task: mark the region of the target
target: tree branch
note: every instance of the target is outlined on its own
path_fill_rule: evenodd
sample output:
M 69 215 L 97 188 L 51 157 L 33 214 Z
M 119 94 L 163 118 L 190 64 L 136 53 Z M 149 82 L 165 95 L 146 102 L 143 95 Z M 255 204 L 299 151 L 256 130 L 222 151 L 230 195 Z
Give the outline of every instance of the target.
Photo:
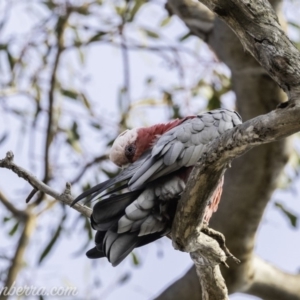
M 169 0 L 166 5 L 166 9 L 167 9 L 170 15 L 174 13 L 180 17 L 185 23 L 192 33 L 205 40 L 207 40 L 209 33 L 213 30 L 215 17 L 214 13 L 201 3 L 191 0 Z
M 65 15 L 59 16 L 57 22 L 56 26 L 57 44 L 57 49 L 52 70 L 50 80 L 50 85 L 48 93 L 48 118 L 46 135 L 45 146 L 45 166 L 43 182 L 47 183 L 50 178 L 49 170 L 50 170 L 49 164 L 49 160 L 50 146 L 52 142 L 54 136 L 53 125 L 54 105 L 55 91 L 55 87 L 57 80 L 57 73 L 60 59 L 62 54 L 64 50 L 64 34 L 68 20 L 72 11 L 69 6 Z M 39 203 L 42 199 L 42 195 L 37 202 Z
M 198 249 L 190 254 L 196 268 L 197 275 L 198 275 L 201 286 L 202 294 L 202 300 L 228 300 L 228 291 L 224 280 L 221 273 L 219 265 L 220 263 L 224 264 L 227 258 L 224 252 L 221 250 L 219 245 L 216 240 L 213 239 L 204 234 L 199 234 L 197 238 L 190 242 L 190 246 L 195 247 L 193 248 Z
M 244 0 L 201 0 L 201 2 L 207 6 L 229 25 L 231 29 L 235 32 L 242 44 L 263 67 L 267 70 L 269 75 L 274 79 L 287 94 L 290 101 L 299 100 L 300 86 L 299 87 L 300 71 L 300 53 L 294 45 L 288 38 L 280 26 L 278 19 L 273 9 L 268 0 L 258 0 L 254 1 Z
M 31 235 L 35 227 L 35 217 L 33 214 L 27 213 L 27 215 L 26 219 L 24 223 L 24 227 L 19 240 L 16 251 L 12 259 L 11 266 L 10 266 L 4 286 L 5 287 L 0 295 L 0 300 L 4 300 L 8 299 L 9 295 L 8 294 L 4 292 L 9 290 L 23 265 L 23 259 L 25 251 Z
M 278 109 L 269 113 L 250 120 L 225 133 L 217 139 L 208 144 L 205 155 L 199 161 L 190 176 L 185 190 L 179 202 L 172 228 L 172 238 L 174 248 L 187 252 L 194 252 L 192 257 L 194 262 L 206 260 L 211 264 L 210 252 L 203 248 L 202 243 L 195 243 L 199 235 L 199 229 L 201 229 L 205 208 L 208 204 L 209 200 L 226 168 L 231 162 L 235 158 L 241 155 L 253 147 L 266 143 L 278 140 L 296 132 L 300 131 L 300 105 L 293 104 L 283 109 Z M 202 288 L 202 299 L 208 299 L 206 293 L 213 299 L 227 299 L 227 293 L 216 295 L 217 287 L 216 281 L 214 277 L 210 278 L 212 288 L 208 291 L 204 289 L 205 283 L 203 282 L 204 278 L 200 276 L 199 267 L 196 263 L 196 268 Z M 217 266 L 216 272 L 219 271 Z
M 0 191 L 0 201 L 18 220 L 23 221 L 26 217 L 27 216 L 26 212 L 18 209 L 6 198 L 4 194 Z
M 0 168 L 6 168 L 11 170 L 19 176 L 27 181 L 36 189 L 46 194 L 51 196 L 57 200 L 65 204 L 70 206 L 74 199 L 71 194 L 71 185 L 67 182 L 65 191 L 61 194 L 60 194 L 38 179 L 33 175 L 29 172 L 24 169 L 13 162 L 13 156 L 14 158 L 13 152 L 9 151 L 4 159 L 0 160 Z M 92 210 L 88 207 L 80 204 L 76 204 L 72 207 L 85 216 L 90 217 Z
M 221 136 L 213 141 L 207 146 L 206 153 L 199 161 L 191 174 L 185 190 L 178 205 L 178 206 L 172 229 L 172 237 L 174 247 L 181 250 L 190 252 L 190 244 L 202 223 L 204 211 L 215 188 L 226 167 L 230 164 L 233 159 L 243 154 L 252 148 L 256 146 L 275 141 L 297 132 L 300 131 L 300 105 L 294 104 L 282 109 L 276 109 L 268 114 L 257 117 L 246 122 L 226 132 Z
M 265 300 L 300 300 L 300 274 L 295 275 L 289 274 L 284 272 L 264 261 L 258 257 L 254 257 L 252 262 L 253 266 L 253 274 L 252 283 L 249 287 L 245 292 L 252 295 L 259 297 Z
M 103 155 L 96 157 L 85 165 L 73 180 L 70 182 L 72 185 L 78 182 L 82 177 L 88 169 L 97 163 L 101 162 L 107 159 L 108 158 L 107 155 Z
M 228 246 L 233 253 L 243 261 L 240 265 L 231 265 L 230 269 L 223 268 L 222 273 L 225 279 L 229 292 L 245 291 L 248 286 L 253 269 L 252 260 L 256 232 L 267 203 L 276 186 L 276 182 L 288 159 L 290 150 L 286 139 L 281 141 L 257 147 L 233 162 L 233 168 L 226 172 L 223 195 L 218 211 L 212 217 L 210 225 L 225 234 Z M 236 94 L 238 111 L 245 120 L 268 112 L 285 99 L 286 96 L 273 80 L 269 77 L 266 71 L 258 65 L 256 60 L 247 52 L 245 52 L 237 37 L 232 32 L 220 19 L 216 18 L 212 32 L 210 32 L 208 42 L 211 48 L 215 51 L 219 58 L 229 66 L 232 74 L 233 90 Z M 201 288 L 194 266 L 181 278 L 164 291 L 157 299 L 162 300 L 198 299 L 201 294 Z M 181 6 L 190 6 L 189 0 L 168 0 L 179 11 Z M 281 0 L 270 0 L 279 15 L 281 14 Z M 185 12 L 192 12 L 189 18 L 198 18 L 195 4 L 191 9 L 186 8 Z M 176 12 L 184 21 L 186 19 Z M 199 19 L 202 14 L 199 10 Z

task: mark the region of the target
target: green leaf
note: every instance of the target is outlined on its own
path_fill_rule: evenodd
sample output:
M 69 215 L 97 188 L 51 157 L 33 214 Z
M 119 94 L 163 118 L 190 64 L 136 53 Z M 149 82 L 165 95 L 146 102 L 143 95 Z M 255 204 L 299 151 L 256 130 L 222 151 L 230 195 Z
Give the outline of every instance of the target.
M 0 144 L 1 144 L 6 140 L 8 136 L 8 132 L 5 132 L 2 136 L 1 138 L 0 136 Z
M 80 138 L 80 136 L 78 132 L 78 127 L 77 122 L 74 121 L 72 126 L 72 130 L 71 128 L 74 138 L 77 140 L 81 139 Z
M 93 111 L 92 111 L 90 103 L 85 94 L 81 93 L 81 95 L 82 101 L 84 105 L 89 111 L 91 115 L 93 115 Z
M 193 33 L 189 32 L 187 33 L 178 39 L 180 42 L 184 41 L 185 40 L 191 36 L 193 35 L 191 34 Z
M 101 130 L 102 126 L 98 123 L 94 122 L 90 122 L 90 125 L 96 129 L 99 130 Z
M 167 17 L 164 19 L 162 21 L 160 25 L 162 27 L 166 26 L 168 23 L 169 25 L 169 23 L 171 19 L 171 17 L 167 16 L 169 17 Z
M 298 217 L 286 209 L 283 205 L 284 204 L 278 203 L 280 202 L 275 202 L 275 206 L 279 208 L 289 220 L 291 224 L 293 227 L 297 227 L 297 225 Z
M 221 104 L 219 95 L 217 93 L 213 93 L 212 97 L 209 99 L 207 107 L 208 110 L 213 110 L 219 108 L 220 108 Z
M 300 29 L 300 25 L 297 23 L 290 21 L 288 21 L 288 25 L 290 25 L 294 27 L 299 30 Z
M 126 8 L 125 6 L 116 6 L 114 7 L 116 12 L 117 12 L 118 15 L 123 16 L 124 12 L 125 12 Z
M 121 276 L 117 282 L 118 285 L 122 285 L 128 281 L 131 277 L 131 273 L 127 272 L 129 273 L 126 273 L 122 276 Z
M 12 219 L 12 217 L 4 217 L 3 220 L 4 224 L 5 223 Z
M 53 247 L 58 240 L 59 237 L 63 228 L 63 224 L 66 219 L 66 215 L 64 215 L 61 220 L 61 221 L 59 225 L 55 231 L 49 242 L 45 248 L 40 256 L 39 260 L 39 264 L 41 264 L 41 263 L 50 252 L 53 248 Z
M 134 252 L 131 252 L 132 260 L 133 260 L 133 264 L 136 266 L 140 265 L 140 262 L 138 258 Z
M 6 52 L 8 45 L 9 44 L 0 44 L 0 51 L 3 50 L 5 50 Z
M 153 77 L 148 77 L 146 80 L 146 84 L 149 85 L 153 83 Z
M 78 47 L 77 49 L 79 58 L 82 65 L 83 64 L 84 64 L 85 61 L 85 57 L 84 53 L 81 48 Z
M 76 152 L 81 152 L 80 146 L 78 142 L 80 139 L 80 135 L 78 131 L 78 125 L 76 121 L 74 121 L 71 128 L 68 130 L 67 131 L 67 143 L 69 143 L 73 148 Z
M 164 91 L 163 94 L 163 102 L 164 102 L 168 105 L 173 105 L 173 99 L 172 94 L 166 91 Z
M 160 37 L 159 34 L 153 31 L 143 28 L 142 30 L 147 36 L 152 38 L 157 39 Z
M 180 107 L 177 105 L 173 105 L 172 107 L 173 113 L 172 119 L 173 117 L 173 119 L 182 118 L 182 117 L 180 113 Z
M 78 100 L 78 96 L 79 96 L 78 92 L 74 91 L 75 90 L 70 90 L 61 88 L 60 90 L 62 94 L 63 95 L 69 98 L 74 100 Z
M 90 13 L 89 9 L 89 5 L 86 3 L 80 6 L 76 9 L 76 12 L 83 15 L 89 15 Z
M 9 234 L 11 236 L 13 236 L 16 232 L 19 226 L 19 222 L 17 222 L 10 231 Z
M 7 53 L 8 60 L 11 70 L 13 70 L 16 60 L 15 59 L 11 54 L 8 49 L 6 49 L 6 53 Z
M 101 40 L 101 37 L 107 34 L 107 32 L 99 31 L 99 32 L 90 38 L 89 43 L 92 42 Z
M 47 1 L 43 1 L 42 3 L 46 6 L 47 6 L 49 10 L 52 10 L 58 6 L 52 1 L 50 0 Z
M 129 14 L 129 16 L 127 20 L 127 22 L 132 22 L 136 14 L 144 3 L 145 3 L 145 0 L 135 0 L 135 2 Z
M 88 233 L 88 240 L 92 240 L 93 239 L 92 228 L 90 223 L 89 218 L 85 218 L 85 223 L 84 228 Z

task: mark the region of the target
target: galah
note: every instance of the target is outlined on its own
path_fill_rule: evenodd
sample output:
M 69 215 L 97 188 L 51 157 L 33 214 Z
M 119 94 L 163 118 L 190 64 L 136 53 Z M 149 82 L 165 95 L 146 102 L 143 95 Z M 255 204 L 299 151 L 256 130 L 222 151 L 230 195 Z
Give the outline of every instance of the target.
M 175 213 L 177 204 L 184 189 L 190 173 L 197 162 L 206 151 L 206 145 L 226 131 L 242 123 L 241 118 L 238 113 L 227 109 L 218 109 L 209 112 L 176 120 L 166 123 L 124 131 L 117 137 L 110 151 L 110 160 L 123 169 L 117 176 L 97 185 L 83 193 L 75 199 L 74 203 L 88 196 L 93 198 L 106 191 L 101 200 L 94 205 L 91 220 L 91 225 L 96 231 L 95 242 L 96 246 L 86 253 L 89 258 L 107 257 L 114 267 L 118 265 L 134 248 L 142 246 L 162 237 L 169 233 Z M 221 195 L 223 182 L 222 178 L 212 196 L 205 212 L 204 220 L 208 222 L 213 212 L 217 210 Z

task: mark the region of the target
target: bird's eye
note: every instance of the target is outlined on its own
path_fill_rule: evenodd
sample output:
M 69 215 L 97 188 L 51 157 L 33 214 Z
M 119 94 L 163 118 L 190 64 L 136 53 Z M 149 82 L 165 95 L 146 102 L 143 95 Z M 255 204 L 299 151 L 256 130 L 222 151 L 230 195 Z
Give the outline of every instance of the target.
M 129 144 L 131 145 L 126 146 L 125 151 L 125 155 L 130 162 L 131 162 L 135 154 L 136 148 L 137 147 L 133 144 Z

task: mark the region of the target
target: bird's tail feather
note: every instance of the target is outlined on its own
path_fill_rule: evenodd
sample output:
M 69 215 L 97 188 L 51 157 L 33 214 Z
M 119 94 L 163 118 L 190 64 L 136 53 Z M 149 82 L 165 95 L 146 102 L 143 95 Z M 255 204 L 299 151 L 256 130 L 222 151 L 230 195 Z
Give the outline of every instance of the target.
M 137 168 L 141 165 L 143 161 L 137 161 L 124 170 L 115 177 L 98 184 L 79 195 L 72 203 L 71 206 L 72 206 L 81 200 L 87 197 L 92 196 L 86 202 L 90 202 L 92 199 L 111 187 L 119 183 L 123 183 L 123 185 L 116 187 L 112 190 L 105 194 L 106 195 L 107 195 L 125 188 L 128 187 L 127 181 L 135 174 Z
M 95 238 L 96 246 L 88 251 L 86 254 L 88 258 L 95 259 L 93 258 L 107 257 L 113 266 L 116 266 L 123 261 L 126 256 L 135 248 L 143 246 L 156 240 L 162 237 L 162 233 L 156 233 L 145 236 L 139 237 L 137 232 L 129 233 L 118 234 L 113 231 L 109 230 L 106 232 L 102 232 L 98 231 Z
M 101 251 L 100 251 L 95 247 L 91 249 L 86 252 L 86 256 L 91 259 L 96 259 L 100 258 L 105 257 L 105 254 Z
M 109 222 L 113 219 L 124 214 L 126 207 L 132 203 L 141 193 L 140 189 L 135 191 L 129 192 L 123 194 L 117 195 L 113 195 L 110 197 L 96 203 L 93 209 L 92 218 L 93 223 L 97 225 Z

